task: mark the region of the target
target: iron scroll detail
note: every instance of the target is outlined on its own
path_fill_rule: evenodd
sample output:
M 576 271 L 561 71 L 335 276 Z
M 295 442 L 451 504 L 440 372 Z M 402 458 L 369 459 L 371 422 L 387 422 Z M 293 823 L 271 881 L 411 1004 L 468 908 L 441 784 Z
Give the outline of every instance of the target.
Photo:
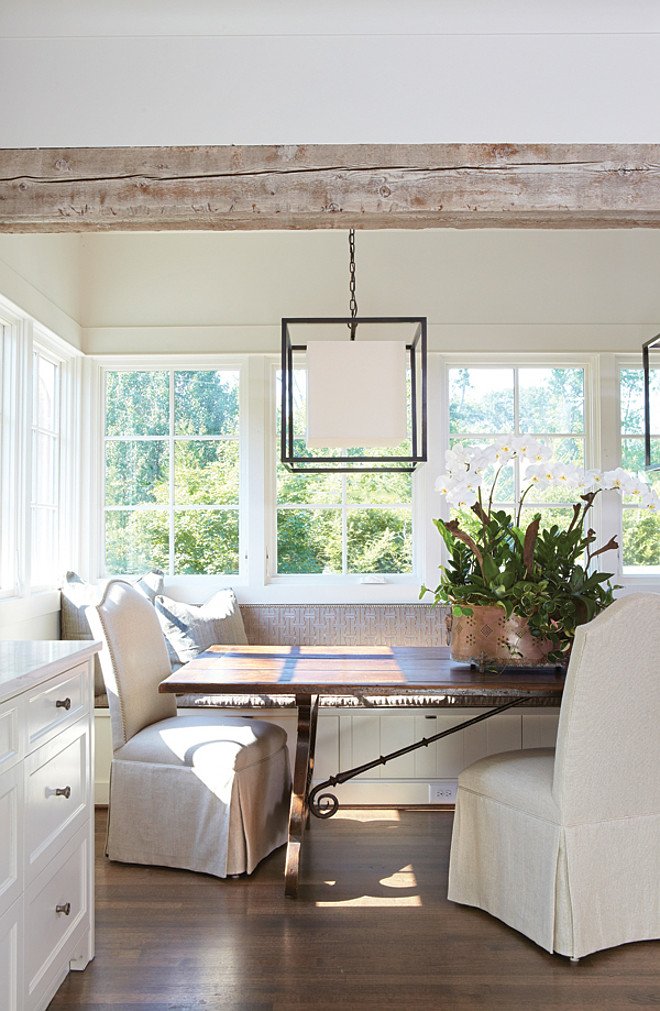
M 308 799 L 309 809 L 314 816 L 321 819 L 326 819 L 331 817 L 335 814 L 339 807 L 339 802 L 337 797 L 331 793 L 320 793 L 324 790 L 331 786 L 333 787 L 337 785 L 338 781 L 337 777 L 330 777 L 330 779 L 318 785 L 310 791 Z
M 452 734 L 467 728 L 512 707 L 528 701 L 528 695 L 517 698 L 459 724 L 386 755 L 377 758 L 370 762 L 330 777 L 308 792 L 308 809 L 316 818 L 325 819 L 332 817 L 339 808 L 339 800 L 334 794 L 322 792 L 330 788 L 342 784 L 355 777 L 395 758 L 400 757 Z

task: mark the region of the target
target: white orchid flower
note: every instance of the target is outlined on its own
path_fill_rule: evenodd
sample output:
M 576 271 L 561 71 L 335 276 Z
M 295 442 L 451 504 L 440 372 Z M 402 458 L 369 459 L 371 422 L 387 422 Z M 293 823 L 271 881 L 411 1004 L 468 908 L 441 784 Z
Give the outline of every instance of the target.
M 469 508 L 477 501 L 477 493 L 466 484 L 454 485 L 454 486 L 446 496 L 448 503 L 453 506 L 460 509 Z
M 528 435 L 520 435 L 511 440 L 517 455 L 531 461 L 536 461 L 537 456 L 542 452 L 542 445 L 539 441 Z
M 571 463 L 565 463 L 561 462 L 553 466 L 554 483 L 568 487 L 574 487 L 580 479 L 580 475 L 577 466 Z
M 465 471 L 473 454 L 473 447 L 457 444 L 445 452 L 445 461 L 448 472 L 460 472 Z
M 624 493 L 640 501 L 641 501 L 649 494 L 650 490 L 642 474 L 629 475 Z
M 500 464 L 507 463 L 516 456 L 516 450 L 513 443 L 513 437 L 503 437 L 501 441 L 497 441 L 494 445 L 495 453 L 495 460 Z
M 592 487 L 595 489 L 604 488 L 605 484 L 605 476 L 604 472 L 597 470 L 591 470 L 587 473 L 589 473 L 591 480 Z
M 613 470 L 605 472 L 603 479 L 604 487 L 609 490 L 616 490 L 624 494 L 628 493 L 628 489 L 633 483 L 631 479 L 633 476 L 622 468 L 618 467 Z
M 526 482 L 533 483 L 537 486 L 541 487 L 545 487 L 554 481 L 554 472 L 553 467 L 545 462 L 538 462 L 528 466 L 524 474 L 524 479 Z
M 584 470 L 574 463 L 552 462 L 553 446 L 527 435 L 499 437 L 489 445 L 476 444 L 468 446 L 458 443 L 446 452 L 447 472 L 438 477 L 435 483 L 435 490 L 442 494 L 452 506 L 460 509 L 471 507 L 484 492 L 488 499 L 489 483 L 484 481 L 485 474 L 490 471 L 490 486 L 498 469 L 517 457 L 521 464 L 521 474 L 525 495 L 531 486 L 542 490 L 550 485 L 562 486 L 576 490 L 576 496 L 601 489 L 614 489 L 631 497 L 635 505 L 660 514 L 660 496 L 650 488 L 645 473 L 632 474 L 619 467 L 605 473 L 596 469 Z
M 452 477 L 450 473 L 446 473 L 441 475 L 436 479 L 434 487 L 435 491 L 443 495 L 447 496 L 456 484 L 456 479 Z
M 534 450 L 525 454 L 528 460 L 532 463 L 543 464 L 548 462 L 552 458 L 553 454 L 552 446 L 542 442 L 538 442 Z
M 578 481 L 576 487 L 580 492 L 587 491 L 597 490 L 603 486 L 603 472 L 596 469 L 589 469 L 585 471 L 582 479 Z
M 470 464 L 471 468 L 478 464 L 482 466 L 491 464 L 495 462 L 497 458 L 497 450 L 498 448 L 496 444 L 490 444 L 486 445 L 473 446 L 474 453 Z
M 592 490 L 592 483 L 586 471 L 582 476 L 578 476 L 573 485 L 574 488 L 581 496 L 587 492 Z
M 646 510 L 654 514 L 660 513 L 660 496 L 654 491 L 650 490 L 643 498 L 641 504 L 641 508 Z
M 550 484 L 550 476 L 548 472 L 548 468 L 540 464 L 532 464 L 526 468 L 523 478 L 523 482 L 529 486 L 533 486 L 538 489 L 542 489 L 546 487 Z
M 494 457 L 485 452 L 477 453 L 470 463 L 469 472 L 474 475 L 481 476 L 490 467 L 493 462 Z

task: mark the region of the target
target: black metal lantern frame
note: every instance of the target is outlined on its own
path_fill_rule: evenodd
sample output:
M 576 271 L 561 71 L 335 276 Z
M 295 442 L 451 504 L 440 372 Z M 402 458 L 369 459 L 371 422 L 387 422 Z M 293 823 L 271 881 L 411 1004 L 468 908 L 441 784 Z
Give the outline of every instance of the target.
M 282 318 L 281 399 L 281 461 L 291 473 L 312 474 L 340 472 L 365 473 L 411 473 L 427 459 L 427 317 L 364 317 L 353 316 L 330 318 Z M 293 394 L 294 354 L 307 352 L 306 343 L 293 343 L 290 331 L 291 326 L 343 325 L 348 327 L 354 340 L 359 326 L 373 324 L 381 326 L 408 324 L 415 327 L 413 338 L 406 346 L 410 367 L 409 435 L 411 443 L 411 456 L 352 455 L 323 457 L 296 454 L 294 431 Z
M 642 345 L 642 351 L 644 382 L 644 434 L 645 456 L 645 465 L 647 470 L 660 470 L 660 464 L 651 465 L 651 431 L 650 408 L 650 366 L 649 351 L 656 349 L 660 349 L 660 333 Z

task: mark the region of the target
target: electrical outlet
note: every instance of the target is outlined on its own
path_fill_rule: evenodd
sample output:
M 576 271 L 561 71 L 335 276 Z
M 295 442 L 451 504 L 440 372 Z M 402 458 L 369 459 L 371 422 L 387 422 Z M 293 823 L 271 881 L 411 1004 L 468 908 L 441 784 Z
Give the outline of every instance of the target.
M 458 785 L 457 780 L 451 779 L 439 780 L 429 784 L 429 804 L 454 804 L 456 800 L 457 789 Z

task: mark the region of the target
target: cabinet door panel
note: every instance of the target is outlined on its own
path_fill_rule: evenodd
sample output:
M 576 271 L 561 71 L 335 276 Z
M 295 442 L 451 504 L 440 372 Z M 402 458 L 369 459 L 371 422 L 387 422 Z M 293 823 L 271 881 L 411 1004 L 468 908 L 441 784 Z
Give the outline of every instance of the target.
M 380 754 L 381 740 L 381 717 L 379 713 L 364 712 L 350 716 L 350 749 L 349 768 L 356 767 L 370 762 Z M 381 771 L 378 767 L 360 775 L 357 779 L 381 779 Z
M 313 777 L 314 782 L 322 781 L 340 771 L 339 752 L 339 717 L 321 712 L 318 721 Z
M 395 714 L 382 714 L 380 718 L 380 737 L 378 751 L 369 756 L 371 761 L 381 756 L 405 748 L 414 743 L 419 737 L 416 724 L 417 718 L 414 711 L 402 711 Z M 412 752 L 389 761 L 385 766 L 381 766 L 371 772 L 372 777 L 376 774 L 382 779 L 413 779 L 416 775 L 416 754 Z
M 88 794 L 88 750 L 89 730 L 84 720 L 60 734 L 26 759 L 26 865 L 30 874 L 38 872 L 61 845 L 65 832 L 71 835 L 87 816 Z
M 467 751 L 470 731 L 477 728 L 470 728 L 465 731 L 458 731 L 437 742 L 437 766 L 436 777 L 440 779 L 456 779 L 459 773 L 469 762 Z M 463 712 L 450 715 L 439 715 L 437 721 L 437 732 L 458 726 L 467 719 L 471 718 L 472 714 Z
M 76 955 L 77 929 L 88 918 L 88 851 L 86 829 L 76 836 L 72 847 L 65 847 L 35 880 L 28 890 L 25 914 L 26 937 L 30 939 L 25 951 L 26 1009 L 38 1006 L 44 994 L 52 994 L 68 971 L 69 959 Z
M 0 772 L 4 771 L 17 763 L 21 756 L 21 751 L 19 739 L 20 727 L 19 717 L 20 709 L 20 702 L 5 704 L 0 711 Z
M 0 1008 L 4 1011 L 22 1011 L 22 900 L 18 899 L 0 918 Z
M 22 770 L 20 766 L 16 766 L 3 773 L 0 777 L 0 912 L 2 912 L 18 898 L 22 889 L 22 821 L 23 793 Z

